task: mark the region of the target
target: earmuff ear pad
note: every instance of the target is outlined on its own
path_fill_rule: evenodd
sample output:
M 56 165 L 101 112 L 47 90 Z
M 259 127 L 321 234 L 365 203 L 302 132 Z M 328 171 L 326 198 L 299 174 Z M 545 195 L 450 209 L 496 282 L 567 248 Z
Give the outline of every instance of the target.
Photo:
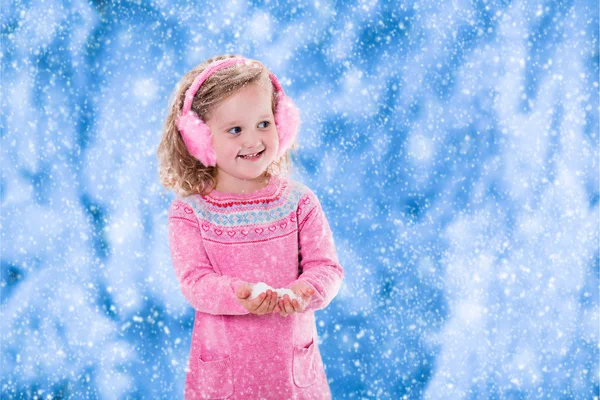
M 275 121 L 279 137 L 279 148 L 277 158 L 280 158 L 290 147 L 293 143 L 296 137 L 300 123 L 300 118 L 299 111 L 293 102 L 281 91 L 278 94 L 277 104 L 275 114 Z
M 194 111 L 190 110 L 185 114 L 179 117 L 176 122 L 177 127 L 181 134 L 185 144 L 190 154 L 199 160 L 205 166 L 216 166 L 216 154 L 212 142 L 211 132 L 209 128 L 197 115 Z

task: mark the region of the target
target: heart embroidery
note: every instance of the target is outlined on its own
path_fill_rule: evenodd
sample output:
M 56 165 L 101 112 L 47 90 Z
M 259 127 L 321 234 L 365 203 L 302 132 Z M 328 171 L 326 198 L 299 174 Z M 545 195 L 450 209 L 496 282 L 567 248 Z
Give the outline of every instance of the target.
M 241 230 L 241 233 L 245 236 L 250 232 L 247 230 Z
M 310 198 L 306 197 L 308 198 L 306 198 L 303 200 L 304 204 L 309 204 L 310 202 Z
M 296 220 L 296 216 L 293 212 L 290 216 L 290 220 L 291 222 L 295 222 Z
M 223 232 L 223 231 L 219 229 L 215 229 L 214 231 L 217 235 L 221 236 Z
M 192 209 L 188 207 L 184 207 L 184 211 L 188 214 L 194 213 L 193 212 L 193 210 Z
M 210 227 L 208 225 L 204 224 L 202 224 L 202 227 L 205 232 L 209 232 L 208 231 Z
M 264 231 L 263 230 L 262 228 L 259 228 L 255 229 L 255 232 L 259 234 L 260 234 Z
M 227 232 L 230 237 L 232 237 L 237 233 L 234 231 L 229 231 Z
M 287 222 L 282 222 L 284 223 L 280 223 L 280 226 L 282 229 L 286 227 L 287 226 Z
M 269 226 L 268 229 L 273 232 L 274 231 L 276 230 L 276 226 Z

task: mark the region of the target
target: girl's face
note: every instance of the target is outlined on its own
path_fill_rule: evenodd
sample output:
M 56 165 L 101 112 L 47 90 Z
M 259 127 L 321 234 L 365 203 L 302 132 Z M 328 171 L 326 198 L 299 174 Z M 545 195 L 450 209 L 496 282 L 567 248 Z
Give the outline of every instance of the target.
M 216 190 L 223 192 L 238 193 L 247 193 L 265 187 L 260 178 L 268 166 L 274 161 L 278 151 L 279 139 L 271 106 L 272 87 L 269 80 L 269 85 L 259 84 L 250 84 L 238 90 L 233 94 L 210 109 L 209 116 L 206 122 L 212 132 L 212 141 L 216 152 L 217 184 Z M 252 157 L 256 152 L 258 156 Z

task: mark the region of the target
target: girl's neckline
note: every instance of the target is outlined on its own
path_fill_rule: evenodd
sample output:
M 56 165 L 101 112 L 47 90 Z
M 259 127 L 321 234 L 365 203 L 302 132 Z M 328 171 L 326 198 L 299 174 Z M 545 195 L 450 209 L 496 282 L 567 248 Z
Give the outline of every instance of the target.
M 205 196 L 215 199 L 233 199 L 242 200 L 249 199 L 271 195 L 275 193 L 277 188 L 280 181 L 279 177 L 273 174 L 269 179 L 268 185 L 263 188 L 256 190 L 252 192 L 244 193 L 237 193 L 221 192 L 214 189 L 209 193 Z

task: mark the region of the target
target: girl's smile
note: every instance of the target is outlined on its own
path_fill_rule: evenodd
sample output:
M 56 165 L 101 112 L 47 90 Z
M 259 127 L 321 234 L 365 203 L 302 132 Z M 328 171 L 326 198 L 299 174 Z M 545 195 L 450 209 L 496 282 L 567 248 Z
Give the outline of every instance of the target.
M 250 161 L 255 161 L 259 159 L 264 153 L 264 150 L 262 150 L 261 152 L 248 154 L 237 156 L 245 160 Z

